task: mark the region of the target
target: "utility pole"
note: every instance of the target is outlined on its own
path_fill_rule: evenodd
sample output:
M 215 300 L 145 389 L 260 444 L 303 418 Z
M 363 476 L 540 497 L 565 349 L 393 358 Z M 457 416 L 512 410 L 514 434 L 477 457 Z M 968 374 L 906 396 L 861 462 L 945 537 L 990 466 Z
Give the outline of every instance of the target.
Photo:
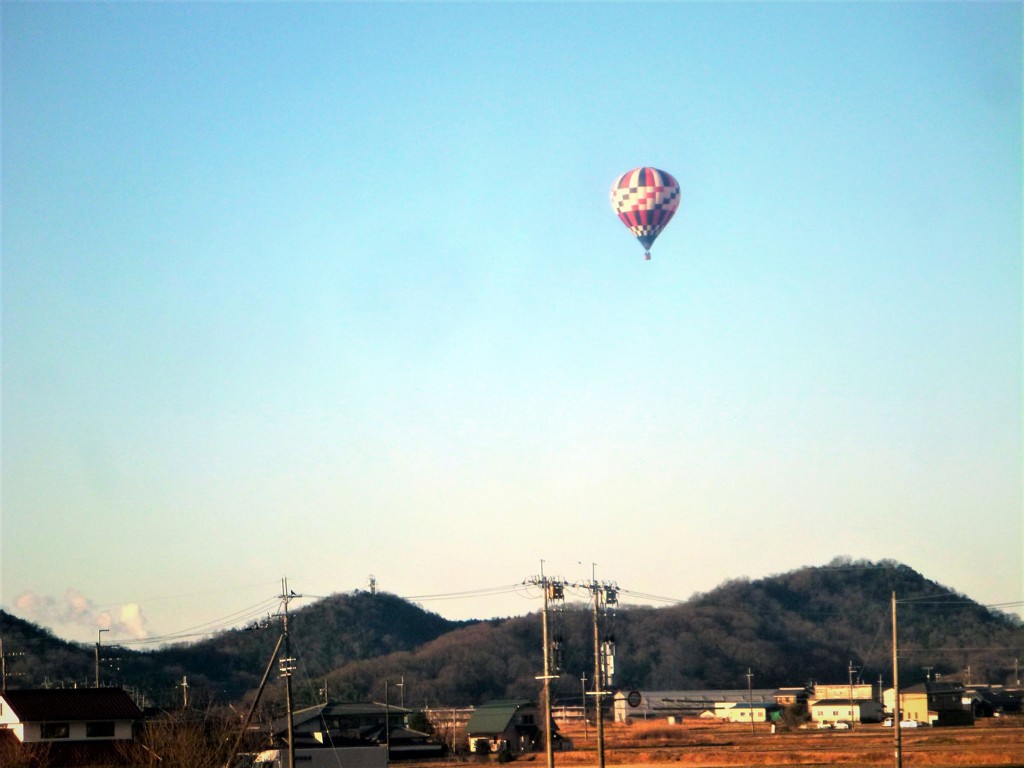
M 602 696 L 603 695 L 601 653 L 599 625 L 599 598 L 600 592 L 596 580 L 592 580 L 593 602 L 594 667 L 593 679 L 595 702 L 595 724 L 597 744 L 598 768 L 605 768 L 604 745 Z
M 183 709 L 188 709 L 188 691 L 189 685 L 187 681 L 187 676 L 183 675 L 181 685 L 183 696 Z
M 599 584 L 594 573 L 589 588 L 593 595 L 593 624 L 594 658 L 593 694 L 595 698 L 595 719 L 597 746 L 598 768 L 605 768 L 603 710 L 604 687 L 612 672 L 614 645 L 610 640 L 601 642 L 600 619 L 602 605 L 617 604 L 617 587 L 610 583 Z
M 750 719 L 751 733 L 755 734 L 754 721 L 753 701 L 752 696 L 752 680 L 753 674 L 749 666 L 746 674 L 748 686 L 748 714 Z
M 100 667 L 101 637 L 103 632 L 108 632 L 108 629 L 98 629 L 98 637 L 95 650 L 95 687 L 100 688 Z
M 282 624 L 282 632 L 285 648 L 285 657 L 279 660 L 280 675 L 285 679 L 287 721 L 288 759 L 287 768 L 295 768 L 295 754 L 293 724 L 292 675 L 296 668 L 291 652 L 288 624 L 288 609 L 290 600 L 300 596 L 289 590 L 287 584 L 287 578 L 283 578 L 281 599 L 283 603 Z
M 543 573 L 543 561 L 541 561 L 541 585 L 543 592 L 542 628 L 543 658 L 543 691 L 545 718 L 544 725 L 546 760 L 548 768 L 554 768 L 554 762 L 553 743 L 551 729 L 552 718 L 550 682 L 552 677 L 550 667 L 550 645 L 548 612 L 550 595 L 548 582 Z
M 543 571 L 544 561 L 540 561 L 540 576 L 532 579 L 528 582 L 540 587 L 543 594 L 542 622 L 543 672 L 540 678 L 543 683 L 543 699 L 545 723 L 544 727 L 547 768 L 554 768 L 554 755 L 552 725 L 553 721 L 550 684 L 552 679 L 557 679 L 558 675 L 553 673 L 551 660 L 552 652 L 552 644 L 549 627 L 549 607 L 550 601 L 563 599 L 564 594 L 563 590 L 564 582 L 557 580 L 550 580 L 545 576 Z
M 901 715 L 899 681 L 898 660 L 897 605 L 896 592 L 893 590 L 891 603 L 892 623 L 892 652 L 894 700 L 893 709 L 893 721 L 895 745 L 895 768 L 902 768 L 902 758 Z

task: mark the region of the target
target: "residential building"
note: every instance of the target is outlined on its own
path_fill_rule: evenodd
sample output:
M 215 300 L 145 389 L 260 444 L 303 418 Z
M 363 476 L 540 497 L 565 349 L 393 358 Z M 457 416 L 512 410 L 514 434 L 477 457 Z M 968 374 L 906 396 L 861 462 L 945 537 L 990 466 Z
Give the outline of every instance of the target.
M 900 707 L 902 720 L 912 720 L 935 726 L 956 725 L 971 725 L 975 720 L 969 704 L 964 705 L 965 689 L 962 684 L 950 682 L 926 682 L 900 689 Z M 892 689 L 888 689 L 883 696 L 886 711 L 893 711 L 894 698 Z
M 759 703 L 751 704 L 743 702 L 732 704 L 722 709 L 720 717 L 734 723 L 764 723 L 772 721 L 778 721 L 781 717 L 782 707 L 775 703 Z
M 1017 689 L 1011 689 L 1001 685 L 980 685 L 969 686 L 965 689 L 962 701 L 965 707 L 969 707 L 976 718 L 983 717 L 1001 716 L 1005 714 L 1019 714 L 1024 708 L 1024 691 Z
M 822 699 L 813 702 L 808 706 L 812 721 L 819 723 L 827 723 L 844 722 L 853 723 L 882 722 L 884 714 L 882 704 L 873 700 L 855 700 L 846 699 Z
M 443 752 L 445 747 L 429 740 L 428 734 L 408 728 L 407 723 L 412 710 L 375 702 L 329 702 L 293 712 L 292 726 L 296 747 L 315 749 L 320 747 L 345 748 L 365 751 L 367 747 L 380 749 L 383 757 L 384 746 L 390 759 L 439 757 Z M 274 723 L 275 739 L 283 743 L 287 733 L 287 722 L 283 718 Z M 372 755 L 372 751 L 364 754 Z
M 539 713 L 535 703 L 527 700 L 499 700 L 482 704 L 475 709 L 466 726 L 466 730 L 470 751 L 474 753 L 506 752 L 513 755 L 522 754 L 533 751 L 542 745 L 543 737 L 542 727 L 543 715 Z
M 121 688 L 77 688 L 73 689 L 9 689 L 0 693 L 0 742 L 9 741 L 12 749 L 44 746 L 51 763 L 68 765 L 102 763 L 113 764 L 123 760 L 123 746 L 134 741 L 134 725 L 142 718 L 142 713 L 127 693 Z

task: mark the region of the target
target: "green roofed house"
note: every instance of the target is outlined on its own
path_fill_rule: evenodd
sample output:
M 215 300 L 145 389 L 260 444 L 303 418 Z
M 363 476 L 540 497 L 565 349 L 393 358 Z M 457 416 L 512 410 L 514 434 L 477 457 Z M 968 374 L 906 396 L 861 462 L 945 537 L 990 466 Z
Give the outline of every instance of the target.
M 512 754 L 521 754 L 532 751 L 542 742 L 543 734 L 540 724 L 542 717 L 538 712 L 536 703 L 526 700 L 497 700 L 478 706 L 473 712 L 466 726 L 466 730 L 470 751 L 475 753 L 504 752 Z

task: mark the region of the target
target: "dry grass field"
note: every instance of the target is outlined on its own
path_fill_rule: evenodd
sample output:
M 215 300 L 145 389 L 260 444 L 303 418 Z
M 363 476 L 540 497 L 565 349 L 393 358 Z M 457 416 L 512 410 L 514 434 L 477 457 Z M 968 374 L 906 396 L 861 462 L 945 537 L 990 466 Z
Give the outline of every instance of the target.
M 895 766 L 895 746 L 893 729 L 874 724 L 861 726 L 851 731 L 805 729 L 772 733 L 767 725 L 757 725 L 753 734 L 749 725 L 688 720 L 676 725 L 635 723 L 630 725 L 610 724 L 605 727 L 605 764 L 619 768 L 631 766 L 672 766 L 700 768 L 735 768 L 747 766 L 843 766 L 847 768 L 870 768 Z M 988 768 L 992 766 L 1024 766 L 1024 718 L 983 720 L 970 727 L 906 729 L 902 731 L 902 764 L 910 768 Z M 592 727 L 585 736 L 581 727 L 571 726 L 562 731 L 574 741 L 575 752 L 556 754 L 556 765 L 574 766 L 597 765 L 596 742 Z M 545 760 L 542 754 L 533 757 L 533 762 Z
M 613 768 L 672 766 L 679 768 L 743 768 L 749 766 L 789 766 L 861 768 L 895 767 L 894 729 L 865 724 L 852 731 L 822 731 L 807 729 L 771 733 L 767 725 L 758 725 L 752 735 L 750 726 L 689 720 L 673 725 L 664 723 L 605 724 L 605 764 Z M 984 720 L 971 727 L 903 729 L 902 765 L 908 768 L 988 768 L 996 766 L 1024 766 L 1024 718 L 1005 718 Z M 580 725 L 562 725 L 562 733 L 574 741 L 574 751 L 555 753 L 555 766 L 597 766 L 596 741 L 593 727 L 584 732 Z M 546 764 L 543 752 L 518 759 L 539 768 Z

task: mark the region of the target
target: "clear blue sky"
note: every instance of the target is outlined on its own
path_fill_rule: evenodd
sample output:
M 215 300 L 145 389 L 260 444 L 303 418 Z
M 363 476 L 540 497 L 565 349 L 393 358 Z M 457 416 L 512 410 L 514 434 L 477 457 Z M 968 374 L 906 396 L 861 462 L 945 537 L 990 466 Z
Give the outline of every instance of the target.
M 355 590 L 374 573 L 381 589 L 405 596 L 439 595 L 516 584 L 545 566 L 550 575 L 610 579 L 635 592 L 683 599 L 734 577 L 760 577 L 845 556 L 899 560 L 985 604 L 1022 600 L 1021 307 L 1021 5 L 1017 3 L 255 3 L 7 3 L 3 4 L 3 501 L 1 605 L 76 639 L 95 640 L 97 621 L 112 626 L 111 640 L 214 624 L 277 593 L 280 576 L 306 595 Z M 610 209 L 609 185 L 636 165 L 663 167 L 681 181 L 682 205 L 649 260 Z M 538 600 L 502 591 L 480 598 L 420 602 L 449 617 L 486 617 L 536 611 Z

